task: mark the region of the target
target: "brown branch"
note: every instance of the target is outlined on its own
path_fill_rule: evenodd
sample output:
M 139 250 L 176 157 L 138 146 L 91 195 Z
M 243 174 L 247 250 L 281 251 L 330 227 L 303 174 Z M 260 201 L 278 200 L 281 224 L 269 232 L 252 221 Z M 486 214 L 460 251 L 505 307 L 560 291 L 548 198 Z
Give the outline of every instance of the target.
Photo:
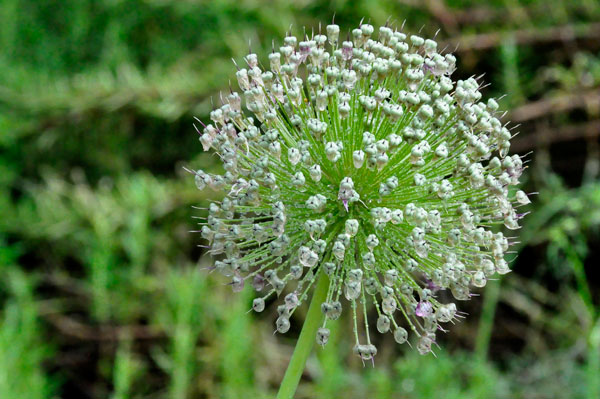
M 541 129 L 527 135 L 520 135 L 515 138 L 511 146 L 511 150 L 515 152 L 525 152 L 540 146 L 583 138 L 588 139 L 597 139 L 600 135 L 600 120 L 593 120 L 593 121 L 581 124 L 574 125 L 570 125 L 555 129 Z
M 596 38 L 600 37 L 600 22 L 594 23 L 575 24 L 546 28 L 531 28 L 508 31 L 466 35 L 453 38 L 444 41 L 440 47 L 454 48 L 458 46 L 457 51 L 462 52 L 474 50 L 485 50 L 499 46 L 506 37 L 511 37 L 517 45 L 523 45 L 543 43 L 548 43 L 560 41 L 571 41 L 579 39 Z
M 523 122 L 533 120 L 549 114 L 568 111 L 579 108 L 600 108 L 600 89 L 595 89 L 580 93 L 571 93 L 559 95 L 525 104 L 513 110 L 510 114 L 508 118 L 514 122 Z
M 444 27 L 446 31 L 452 34 L 458 33 L 458 24 L 454 13 L 449 10 L 447 6 L 443 0 L 425 0 L 424 3 L 429 13 L 440 21 L 440 22 Z
M 117 341 L 128 336 L 135 339 L 144 340 L 161 338 L 166 337 L 164 333 L 148 326 L 139 325 L 119 326 L 113 326 L 103 325 L 95 327 L 83 323 L 65 315 L 55 313 L 42 315 L 47 321 L 63 334 L 83 340 L 100 341 Z
M 462 25 L 469 25 L 494 22 L 500 19 L 504 22 L 514 22 L 510 15 L 508 15 L 507 8 L 503 7 L 491 7 L 483 5 L 480 5 L 469 8 L 463 9 L 458 9 L 454 11 L 454 16 L 458 23 Z M 546 18 L 548 13 L 548 5 L 544 3 L 535 3 L 530 5 L 521 5 L 520 8 L 524 13 L 532 18 Z M 590 13 L 584 5 L 577 2 L 572 2 L 566 5 L 570 8 L 567 11 L 568 13 L 589 15 Z
M 397 0 L 400 4 L 426 12 L 430 14 L 439 21 L 451 33 L 457 32 L 460 26 L 468 25 L 472 27 L 473 25 L 492 22 L 500 19 L 506 26 L 510 23 L 520 23 L 519 19 L 528 18 L 543 18 L 547 16 L 547 5 L 543 4 L 519 5 L 519 17 L 515 18 L 515 14 L 510 7 L 492 7 L 484 5 L 478 5 L 468 8 L 463 8 L 459 9 L 448 7 L 444 0 Z M 576 2 L 568 4 L 569 12 L 579 14 L 585 14 L 587 10 L 585 6 Z
M 506 8 L 494 8 L 483 6 L 476 6 L 469 9 L 460 10 L 456 10 L 455 14 L 455 18 L 461 25 L 483 23 L 488 22 L 500 17 L 507 17 Z

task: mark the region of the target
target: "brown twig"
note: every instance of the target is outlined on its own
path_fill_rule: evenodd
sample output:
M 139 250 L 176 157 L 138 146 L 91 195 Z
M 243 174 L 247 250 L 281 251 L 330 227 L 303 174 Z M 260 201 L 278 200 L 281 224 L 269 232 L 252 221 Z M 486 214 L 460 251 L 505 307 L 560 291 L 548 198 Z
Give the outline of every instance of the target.
M 65 315 L 55 313 L 42 315 L 47 321 L 63 334 L 83 340 L 100 341 L 117 341 L 127 336 L 140 340 L 156 339 L 165 337 L 164 332 L 158 331 L 152 327 L 140 325 L 114 326 L 103 325 L 95 327 L 80 322 L 75 319 Z
M 479 5 L 471 8 L 463 9 L 458 9 L 454 11 L 454 16 L 458 23 L 462 25 L 470 25 L 484 23 L 494 22 L 499 19 L 505 22 L 515 22 L 509 17 L 507 21 L 507 9 L 504 7 L 491 7 L 483 5 Z M 548 5 L 544 3 L 534 3 L 534 4 L 521 6 L 522 11 L 532 18 L 542 18 L 547 17 L 548 11 Z M 578 2 L 573 2 L 566 4 L 569 13 L 580 14 L 591 14 L 584 5 Z
M 446 29 L 449 26 L 456 28 L 460 26 L 487 23 L 501 19 L 505 25 L 518 22 L 508 7 L 492 7 L 484 5 L 478 5 L 468 8 L 449 8 L 443 0 L 398 0 L 398 2 L 406 6 L 421 10 L 429 13 L 443 24 Z M 539 3 L 528 5 L 520 5 L 520 14 L 533 18 L 542 17 L 546 17 L 548 13 L 547 4 Z M 577 2 L 567 4 L 569 12 L 581 14 L 586 12 L 589 14 L 587 7 Z
M 429 13 L 440 21 L 446 31 L 452 34 L 458 33 L 458 24 L 455 17 L 454 13 L 450 11 L 443 0 L 426 0 L 424 3 Z
M 560 41 L 570 41 L 589 38 L 596 38 L 600 37 L 600 23 L 593 23 L 576 24 L 545 28 L 531 28 L 508 31 L 466 35 L 449 39 L 443 42 L 440 47 L 454 48 L 458 46 L 457 52 L 462 52 L 474 50 L 484 50 L 496 47 L 501 44 L 505 37 L 512 37 L 515 43 L 519 45 L 523 45 L 543 43 L 548 43 Z
M 593 120 L 593 121 L 581 124 L 567 126 L 551 130 L 545 129 L 536 131 L 530 134 L 516 137 L 511 146 L 511 150 L 517 152 L 524 152 L 542 145 L 573 140 L 581 138 L 593 138 L 597 139 L 600 135 L 600 120 Z
M 571 93 L 559 95 L 525 104 L 513 110 L 509 115 L 509 119 L 518 123 L 533 120 L 549 114 L 568 111 L 574 109 L 586 107 L 600 109 L 600 89 L 595 89 L 580 93 Z

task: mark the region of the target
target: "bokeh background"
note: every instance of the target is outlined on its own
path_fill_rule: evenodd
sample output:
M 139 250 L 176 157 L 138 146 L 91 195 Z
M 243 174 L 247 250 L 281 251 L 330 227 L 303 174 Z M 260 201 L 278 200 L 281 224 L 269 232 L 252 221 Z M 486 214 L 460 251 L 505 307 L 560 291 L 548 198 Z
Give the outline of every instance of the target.
M 530 156 L 523 190 L 538 193 L 524 222 L 514 272 L 491 284 L 462 308 L 470 315 L 441 338 L 436 356 L 419 356 L 416 351 L 379 336 L 376 367 L 364 366 L 351 352 L 349 319 L 338 321 L 329 344 L 310 358 L 296 398 L 586 398 L 600 399 L 600 241 L 598 233 L 600 221 L 600 3 L 596 0 L 499 0 L 299 1 L 217 0 L 1 0 L 0 11 L 0 399 L 168 398 L 273 398 L 302 323 L 303 312 L 296 312 L 290 334 L 273 336 L 274 305 L 260 315 L 247 313 L 254 293 L 233 294 L 222 279 L 202 269 L 210 261 L 203 256 L 199 236 L 189 233 L 195 227 L 193 206 L 206 206 L 206 193 L 198 192 L 182 166 L 209 169 L 217 167 L 214 156 L 203 154 L 192 124 L 194 115 L 204 120 L 236 72 L 230 58 L 240 59 L 249 49 L 265 57 L 290 28 L 297 35 L 334 20 L 345 29 L 356 26 L 363 17 L 376 26 L 388 20 L 408 31 L 433 36 L 460 58 L 456 78 L 484 74 L 486 96 L 503 96 L 501 106 L 508 111 L 504 119 L 521 125 L 512 150 Z

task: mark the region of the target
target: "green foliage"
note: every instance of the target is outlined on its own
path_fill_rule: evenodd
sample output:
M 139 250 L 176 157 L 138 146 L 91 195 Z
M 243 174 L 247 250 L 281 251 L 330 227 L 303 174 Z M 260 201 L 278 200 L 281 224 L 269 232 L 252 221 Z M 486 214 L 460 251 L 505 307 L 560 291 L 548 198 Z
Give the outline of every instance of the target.
M 133 355 L 131 346 L 132 342 L 129 337 L 125 336 L 120 342 L 119 347 L 115 356 L 113 374 L 113 379 L 114 391 L 111 399 L 125 399 L 129 397 L 134 387 L 134 384 L 143 372 L 141 362 Z
M 132 303 L 121 296 L 131 294 L 131 289 L 140 294 L 149 290 L 146 279 L 151 258 L 155 263 L 154 267 L 166 269 L 171 249 L 159 244 L 168 238 L 169 232 L 151 228 L 151 224 L 172 212 L 176 212 L 179 205 L 185 203 L 186 191 L 191 201 L 196 195 L 179 182 L 166 185 L 148 174 L 141 173 L 118 179 L 114 184 L 106 180 L 96 191 L 85 180 L 83 175 L 76 176 L 77 183 L 73 184 L 51 175 L 44 178 L 44 185 L 33 185 L 27 188 L 31 201 L 23 201 L 11 216 L 20 223 L 8 221 L 9 227 L 33 241 L 51 239 L 53 243 L 50 253 L 57 257 L 74 256 L 83 265 L 87 279 L 83 281 L 84 288 L 89 290 L 91 295 L 91 311 L 95 318 L 102 321 L 112 318 L 126 320 L 140 311 L 141 303 Z
M 47 359 L 50 353 L 47 344 L 43 342 L 40 327 L 38 312 L 38 307 L 33 297 L 33 283 L 27 275 L 12 265 L 8 266 L 2 265 L 7 268 L 1 272 L 3 286 L 11 297 L 5 304 L 2 317 L 0 319 L 0 397 L 7 398 L 39 399 L 50 398 L 54 390 L 54 386 L 48 378 L 43 369 L 42 362 Z
M 396 364 L 397 378 L 393 379 L 397 384 L 397 392 L 403 394 L 408 398 L 415 398 L 434 397 L 441 391 L 447 399 L 467 398 L 471 399 L 498 398 L 507 397 L 507 387 L 503 384 L 497 371 L 485 363 L 479 363 L 471 356 L 464 354 L 458 354 L 450 355 L 446 352 L 439 352 L 435 363 L 426 358 L 418 357 L 414 354 L 410 354 Z
M 254 386 L 254 372 L 253 367 L 254 359 L 258 354 L 254 352 L 254 344 L 255 338 L 252 333 L 251 317 L 247 312 L 251 306 L 252 290 L 247 286 L 233 302 L 231 307 L 228 311 L 221 329 L 222 333 L 222 339 L 219 349 L 223 376 L 222 397 L 234 399 L 245 395 L 259 397 L 258 393 Z
M 198 368 L 198 363 L 196 353 L 196 343 L 205 321 L 203 317 L 206 296 L 202 295 L 205 290 L 205 282 L 204 277 L 199 269 L 189 269 L 182 272 L 175 270 L 168 272 L 165 288 L 165 307 L 159 315 L 161 319 L 161 324 L 170 326 L 169 331 L 170 346 L 168 357 L 163 357 L 162 366 L 170 376 L 170 383 L 168 389 L 168 397 L 172 399 L 183 399 L 189 396 L 195 374 Z

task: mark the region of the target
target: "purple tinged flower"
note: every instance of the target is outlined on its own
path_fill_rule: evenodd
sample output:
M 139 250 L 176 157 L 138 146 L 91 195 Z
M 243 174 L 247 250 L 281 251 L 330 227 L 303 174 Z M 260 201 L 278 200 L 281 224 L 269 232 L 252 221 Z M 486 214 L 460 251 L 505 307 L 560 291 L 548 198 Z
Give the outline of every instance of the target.
M 328 282 L 326 298 L 321 307 L 326 318 L 315 339 L 323 346 L 330 335 L 326 325 L 340 317 L 345 297 L 355 324 L 355 352 L 364 360 L 372 360 L 377 352 L 368 332 L 358 333 L 358 314 L 369 314 L 368 306 L 379 310 L 378 332 L 391 333 L 399 344 L 407 342 L 409 330 L 420 338 L 416 346 L 420 354 L 429 353 L 441 324 L 455 319 L 456 304 L 439 302 L 438 292 L 447 289 L 458 302 L 471 298 L 470 287 L 482 288 L 491 276 L 510 272 L 504 257 L 509 247 L 508 239 L 494 227 L 504 223 L 510 230 L 519 228 L 518 220 L 524 215 L 514 209 L 530 202 L 525 192 L 512 190 L 524 168 L 520 155 L 508 156 L 512 134 L 501 120 L 495 100 L 481 101 L 481 82 L 475 78 L 454 81 L 450 77 L 455 68 L 456 57 L 437 49 L 437 43 L 384 26 L 374 36 L 374 28 L 366 23 L 351 32 L 353 38 L 338 45 L 339 26 L 327 26 L 327 37 L 316 35 L 299 42 L 295 36 L 286 36 L 280 49 L 269 56 L 270 70 L 263 70 L 253 53 L 246 57 L 249 69 L 238 69 L 237 76 L 241 94 L 231 91 L 221 107 L 210 113 L 211 124 L 204 126 L 200 139 L 204 149 L 215 152 L 223 164 L 224 174 L 194 171 L 196 187 L 223 192 L 223 198 L 212 202 L 202 225 L 202 238 L 208 241 L 209 253 L 224 259 L 215 262 L 217 271 L 230 278 L 233 291 L 242 290 L 246 278 L 262 296 L 252 303 L 255 311 L 263 311 L 267 299 L 275 296 L 285 298 L 276 323 L 279 334 L 290 330 L 290 317 L 309 296 L 319 277 Z M 364 329 L 370 328 L 367 319 L 361 317 Z
M 432 304 L 428 301 L 420 301 L 417 305 L 415 312 L 416 315 L 420 317 L 426 317 L 430 316 L 433 312 L 433 308 Z

